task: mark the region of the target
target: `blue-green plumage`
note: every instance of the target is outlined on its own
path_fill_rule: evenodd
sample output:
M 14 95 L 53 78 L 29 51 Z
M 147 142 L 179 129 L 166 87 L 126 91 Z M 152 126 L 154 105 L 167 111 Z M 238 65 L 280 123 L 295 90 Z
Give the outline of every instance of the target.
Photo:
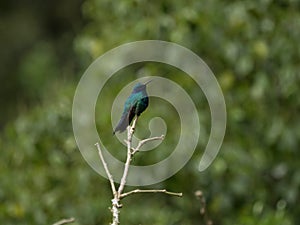
M 146 84 L 138 83 L 134 86 L 133 90 L 129 97 L 127 99 L 124 105 L 124 109 L 120 120 L 113 132 L 114 135 L 117 131 L 121 132 L 125 131 L 127 127 L 132 121 L 134 117 L 134 116 L 138 116 L 148 107 L 149 99 L 146 90 L 146 86 L 148 82 Z

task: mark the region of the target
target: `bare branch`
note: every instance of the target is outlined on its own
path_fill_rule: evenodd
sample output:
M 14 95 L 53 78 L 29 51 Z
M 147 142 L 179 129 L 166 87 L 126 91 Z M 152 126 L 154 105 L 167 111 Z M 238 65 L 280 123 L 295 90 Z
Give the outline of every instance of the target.
M 119 223 L 119 215 L 120 211 L 117 209 L 120 208 L 122 205 L 119 204 L 119 200 L 120 200 L 118 196 L 116 194 L 115 196 L 112 200 L 112 207 L 111 211 L 113 216 L 113 223 L 112 221 L 111 225 L 118 225 Z
M 111 188 L 114 196 L 116 196 L 117 193 L 116 190 L 114 182 L 113 177 L 108 168 L 107 163 L 106 163 L 102 154 L 101 148 L 99 143 L 98 142 L 95 144 L 98 150 L 99 156 L 101 160 L 104 167 L 106 173 L 110 182 Z
M 140 141 L 136 147 L 136 148 L 132 147 L 132 138 L 135 131 L 136 124 L 139 117 L 135 117 L 131 126 L 129 125 L 127 128 L 127 140 L 124 140 L 127 146 L 127 156 L 122 177 L 120 183 L 119 187 L 117 191 L 116 190 L 113 178 L 104 159 L 99 143 L 95 144 L 97 147 L 99 155 L 107 175 L 109 179 L 114 197 L 112 200 L 112 206 L 111 210 L 113 218 L 111 225 L 119 225 L 119 215 L 120 213 L 119 208 L 123 207 L 121 203 L 120 205 L 120 200 L 132 194 L 143 193 L 162 193 L 173 196 L 182 197 L 182 193 L 170 192 L 164 189 L 162 190 L 142 190 L 138 189 L 125 193 L 123 191 L 125 187 L 131 161 L 135 153 L 139 151 L 142 146 L 148 142 L 156 140 L 164 140 L 164 135 L 157 137 L 153 137 L 145 139 Z
M 162 140 L 166 137 L 163 135 L 159 136 L 161 137 L 153 137 L 149 138 L 139 141 L 139 142 L 136 148 L 132 148 L 132 152 L 131 154 L 133 155 L 140 150 L 141 147 L 148 142 L 156 140 Z
M 122 193 L 126 183 L 127 175 L 128 177 L 128 172 L 130 165 L 130 164 L 132 157 L 131 151 L 132 137 L 135 130 L 135 128 L 138 117 L 135 117 L 133 121 L 132 126 L 128 126 L 127 129 L 127 156 L 124 168 L 123 175 L 121 179 L 120 185 L 118 189 L 118 195 L 119 197 Z
M 175 196 L 177 197 L 181 197 L 184 195 L 181 193 L 170 192 L 164 189 L 162 190 L 143 190 L 137 189 L 126 193 L 121 194 L 120 197 L 120 198 L 124 198 L 132 194 L 143 193 L 163 193 L 169 195 Z
M 67 219 L 63 219 L 53 224 L 54 225 L 61 225 L 71 223 L 75 221 L 75 219 L 73 218 L 69 218 Z

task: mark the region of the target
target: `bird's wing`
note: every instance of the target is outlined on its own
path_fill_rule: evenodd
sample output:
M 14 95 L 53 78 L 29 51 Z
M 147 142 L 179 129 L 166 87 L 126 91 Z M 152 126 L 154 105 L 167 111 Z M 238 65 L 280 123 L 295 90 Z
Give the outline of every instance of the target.
M 125 114 L 130 111 L 131 108 L 135 105 L 136 105 L 138 99 L 137 96 L 134 95 L 133 97 L 132 95 L 128 97 L 124 104 L 124 109 L 123 114 Z
M 126 114 L 127 114 L 127 119 L 128 125 L 131 124 L 131 123 L 133 119 L 136 114 L 136 110 L 138 102 L 139 98 L 140 100 L 140 95 L 135 94 L 135 95 L 129 97 L 126 101 L 124 106 L 124 110 L 123 115 Z
M 135 105 L 132 105 L 128 113 L 128 125 L 131 124 L 132 121 L 136 113 L 136 105 L 138 104 L 133 104 Z
M 148 97 L 145 97 L 143 98 L 139 101 L 137 102 L 136 107 L 136 113 L 138 117 L 148 106 L 149 102 L 149 101 Z

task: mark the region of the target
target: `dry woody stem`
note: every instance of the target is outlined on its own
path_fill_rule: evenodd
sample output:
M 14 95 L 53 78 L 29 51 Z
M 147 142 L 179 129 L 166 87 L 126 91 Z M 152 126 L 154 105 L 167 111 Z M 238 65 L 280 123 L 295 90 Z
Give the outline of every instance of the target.
M 98 153 L 102 163 L 104 167 L 106 173 L 110 182 L 111 188 L 112 191 L 114 196 L 116 195 L 116 190 L 113 178 L 108 168 L 107 164 L 104 159 L 99 143 L 97 143 L 95 144 L 98 150 Z
M 72 223 L 76 220 L 73 218 L 69 218 L 67 219 L 63 219 L 53 224 L 54 225 L 62 225 Z
M 109 180 L 113 196 L 111 212 L 112 212 L 112 221 L 111 225 L 119 225 L 119 216 L 120 212 L 119 209 L 123 206 L 119 203 L 121 199 L 133 194 L 144 193 L 163 193 L 169 195 L 178 197 L 182 197 L 182 193 L 170 192 L 164 189 L 162 190 L 142 190 L 138 189 L 123 193 L 128 175 L 130 164 L 134 155 L 139 151 L 142 146 L 148 142 L 156 140 L 163 140 L 164 136 L 148 138 L 140 141 L 136 147 L 132 147 L 132 139 L 135 129 L 137 121 L 137 116 L 133 121 L 132 125 L 127 127 L 127 140 L 125 140 L 127 147 L 127 155 L 125 164 L 123 174 L 121 179 L 119 188 L 117 190 L 116 188 L 113 177 L 109 170 L 108 166 L 103 156 L 101 148 L 99 143 L 95 144 L 97 148 L 99 156 Z
M 165 193 L 165 194 L 174 196 L 181 197 L 184 195 L 181 193 L 170 192 L 164 189 L 160 190 L 143 190 L 137 189 L 135 190 L 134 190 L 121 194 L 120 198 L 124 198 L 132 194 L 143 193 Z

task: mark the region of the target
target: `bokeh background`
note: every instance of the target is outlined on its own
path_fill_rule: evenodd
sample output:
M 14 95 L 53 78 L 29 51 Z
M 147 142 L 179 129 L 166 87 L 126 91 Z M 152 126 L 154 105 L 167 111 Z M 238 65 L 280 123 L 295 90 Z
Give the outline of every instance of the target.
M 202 126 L 200 142 L 192 160 L 175 176 L 150 188 L 163 188 L 184 193 L 183 199 L 158 194 L 136 195 L 124 199 L 121 211 L 121 224 L 134 224 L 155 225 L 170 224 L 199 225 L 208 222 L 199 214 L 200 204 L 193 193 L 197 190 L 202 191 L 207 203 L 206 215 L 214 224 L 227 225 L 236 224 L 285 225 L 300 224 L 300 169 L 299 141 L 300 137 L 300 100 L 299 96 L 300 78 L 300 4 L 299 0 L 223 1 L 218 0 L 160 1 L 130 0 L 117 1 L 101 0 L 62 0 L 46 1 L 12 0 L 0 2 L 0 104 L 1 108 L 0 121 L 0 224 L 50 224 L 62 218 L 75 217 L 77 225 L 108 224 L 112 217 L 109 210 L 111 195 L 108 182 L 91 169 L 81 156 L 73 137 L 71 120 L 72 100 L 78 81 L 89 64 L 99 56 L 114 47 L 132 41 L 148 39 L 157 39 L 175 42 L 190 49 L 202 57 L 215 74 L 224 92 L 228 114 L 227 131 L 221 151 L 214 163 L 205 172 L 199 173 L 196 168 L 208 138 L 210 127 L 210 115 L 206 99 L 194 82 L 181 72 L 169 66 L 152 63 L 137 64 L 118 72 L 110 81 L 97 105 L 97 127 L 107 145 L 116 157 L 124 158 L 123 146 L 111 134 L 110 107 L 114 98 L 124 85 L 140 76 L 164 74 L 185 88 L 196 103 Z M 175 145 L 180 126 L 173 122 L 178 116 L 167 103 L 161 111 L 158 99 L 154 99 L 151 106 L 144 114 L 139 128 L 141 137 L 148 135 L 147 129 L 143 129 L 152 115 L 169 117 L 168 126 L 169 146 Z M 138 155 L 135 164 L 149 164 L 169 155 L 162 147 L 159 151 Z

